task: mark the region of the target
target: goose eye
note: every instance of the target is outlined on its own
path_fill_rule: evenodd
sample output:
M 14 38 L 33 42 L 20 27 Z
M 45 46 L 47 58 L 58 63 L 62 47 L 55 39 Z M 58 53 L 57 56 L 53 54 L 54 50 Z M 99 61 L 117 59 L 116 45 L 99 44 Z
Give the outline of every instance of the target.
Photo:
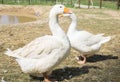
M 59 7 L 62 8 L 62 6 Z

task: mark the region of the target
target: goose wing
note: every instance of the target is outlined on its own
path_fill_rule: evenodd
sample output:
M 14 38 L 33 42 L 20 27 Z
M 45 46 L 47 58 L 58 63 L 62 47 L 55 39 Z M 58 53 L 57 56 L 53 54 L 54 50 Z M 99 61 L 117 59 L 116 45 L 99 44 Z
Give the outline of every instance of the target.
M 87 39 L 86 39 L 85 43 L 86 41 L 86 45 L 90 46 L 98 43 L 103 39 L 103 35 L 105 34 L 96 34 L 98 35 L 93 35 L 91 36 Z
M 52 50 L 57 49 L 61 47 L 62 47 L 62 43 L 55 37 L 53 36 L 48 35 L 41 37 L 37 38 L 28 44 L 23 47 L 13 51 L 12 52 L 9 48 L 8 51 L 5 52 L 6 55 L 14 57 L 18 57 L 31 58 L 38 58 L 43 57 L 50 54 L 52 51 Z
M 91 46 L 99 43 L 102 44 L 107 42 L 110 41 L 111 37 L 111 36 L 104 37 L 103 35 L 105 34 L 96 34 L 98 35 L 94 35 L 87 39 L 86 43 L 88 43 L 85 45 Z

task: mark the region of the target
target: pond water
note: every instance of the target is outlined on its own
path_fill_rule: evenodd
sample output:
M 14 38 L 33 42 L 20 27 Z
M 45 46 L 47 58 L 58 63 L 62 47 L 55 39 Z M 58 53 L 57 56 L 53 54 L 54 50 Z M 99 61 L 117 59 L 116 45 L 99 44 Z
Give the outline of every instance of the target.
M 5 15 L 0 15 L 0 24 L 13 24 L 22 23 L 34 21 L 37 19 L 33 18 L 23 16 L 19 16 Z

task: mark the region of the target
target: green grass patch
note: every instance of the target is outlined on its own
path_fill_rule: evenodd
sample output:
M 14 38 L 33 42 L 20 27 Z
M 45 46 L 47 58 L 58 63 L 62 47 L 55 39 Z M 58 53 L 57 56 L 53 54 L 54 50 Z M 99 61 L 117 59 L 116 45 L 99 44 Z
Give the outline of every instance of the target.
M 31 2 L 28 1 L 30 0 L 19 0 L 19 3 L 18 0 L 3 0 L 3 4 L 7 4 L 16 5 L 54 5 L 55 3 L 55 1 L 53 0 L 31 0 Z M 103 1 L 102 7 L 104 7 L 110 9 L 117 9 L 117 4 L 116 6 L 117 2 L 118 1 Z M 62 3 L 62 0 L 56 0 L 58 1 L 56 2 L 60 1 L 59 2 L 61 1 L 62 4 L 63 2 L 67 7 L 73 7 L 74 3 L 79 3 L 75 0 L 72 0 L 72 4 L 73 3 L 71 6 L 70 0 L 63 0 L 63 1 Z M 100 0 L 93 0 L 94 7 L 95 6 L 99 6 L 100 4 Z M 81 0 L 81 4 L 88 5 L 88 0 Z M 2 4 L 2 0 L 0 0 L 0 4 Z

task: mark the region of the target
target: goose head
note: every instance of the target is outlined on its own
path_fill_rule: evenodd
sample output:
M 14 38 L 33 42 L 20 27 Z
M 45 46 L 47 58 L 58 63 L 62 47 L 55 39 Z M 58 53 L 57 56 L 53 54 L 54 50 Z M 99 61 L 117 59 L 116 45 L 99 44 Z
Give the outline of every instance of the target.
M 63 5 L 59 4 L 56 5 L 52 7 L 54 8 L 51 9 L 49 17 L 56 16 L 58 16 L 60 14 L 70 14 L 72 12 L 70 10 Z
M 77 18 L 75 14 L 73 13 L 71 14 L 69 14 L 71 19 L 75 21 L 77 20 Z
M 77 19 L 77 18 L 75 14 L 71 12 L 71 13 L 66 14 L 62 14 L 58 17 L 65 17 L 69 16 L 72 20 L 72 21 L 76 21 Z

